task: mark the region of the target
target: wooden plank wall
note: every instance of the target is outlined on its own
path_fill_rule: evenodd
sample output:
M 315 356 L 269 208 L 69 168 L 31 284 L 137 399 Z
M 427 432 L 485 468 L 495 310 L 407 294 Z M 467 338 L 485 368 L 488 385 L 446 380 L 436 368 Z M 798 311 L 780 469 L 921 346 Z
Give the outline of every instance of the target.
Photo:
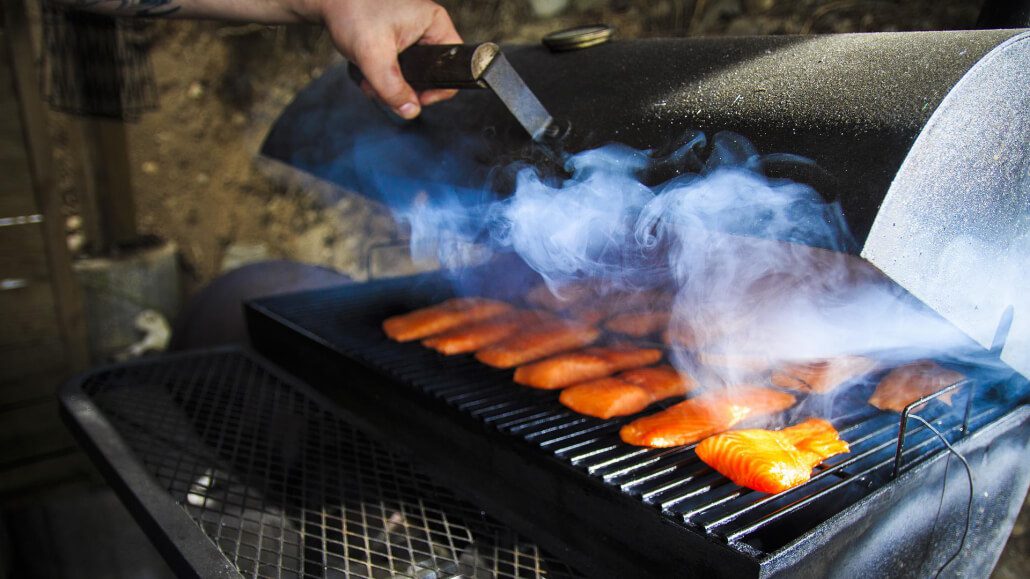
M 80 304 L 66 247 L 61 201 L 54 193 L 46 112 L 38 91 L 38 78 L 23 0 L 1 0 L 3 27 L 0 31 L 0 498 L 8 498 L 61 480 L 80 477 L 87 469 L 86 462 L 58 417 L 55 389 L 64 379 L 87 365 Z

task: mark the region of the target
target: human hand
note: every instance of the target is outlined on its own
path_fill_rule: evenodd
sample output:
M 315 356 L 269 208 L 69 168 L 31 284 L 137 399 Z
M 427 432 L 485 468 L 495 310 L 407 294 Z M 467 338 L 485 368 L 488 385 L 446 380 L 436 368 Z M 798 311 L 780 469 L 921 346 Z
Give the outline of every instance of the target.
M 404 79 L 398 64 L 397 54 L 414 44 L 458 44 L 462 41 L 445 9 L 431 0 L 316 0 L 319 4 L 317 9 L 336 46 L 346 58 L 357 65 L 365 78 L 362 82 L 362 89 L 368 96 L 382 101 L 401 117 L 411 119 L 419 115 L 422 107 L 450 98 L 457 91 L 437 89 L 417 93 Z

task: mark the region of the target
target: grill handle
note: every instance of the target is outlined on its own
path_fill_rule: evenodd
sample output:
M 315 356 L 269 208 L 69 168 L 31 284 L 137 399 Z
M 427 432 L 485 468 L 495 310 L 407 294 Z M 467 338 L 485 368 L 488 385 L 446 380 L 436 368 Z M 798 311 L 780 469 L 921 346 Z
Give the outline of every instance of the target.
M 499 45 L 488 42 L 479 44 L 439 45 L 413 45 L 399 54 L 398 58 L 401 71 L 407 81 L 415 90 L 485 88 L 485 84 L 481 79 L 482 75 L 500 52 Z M 352 61 L 348 66 L 348 74 L 358 85 L 365 78 L 359 69 Z

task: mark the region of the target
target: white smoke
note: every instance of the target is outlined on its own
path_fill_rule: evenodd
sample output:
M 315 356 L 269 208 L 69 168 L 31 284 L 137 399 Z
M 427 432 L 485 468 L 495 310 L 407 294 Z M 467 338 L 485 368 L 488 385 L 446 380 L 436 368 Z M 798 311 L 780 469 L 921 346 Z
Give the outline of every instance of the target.
M 397 213 L 411 227 L 413 252 L 418 258 L 434 250 L 442 263 L 461 263 L 454 249 L 464 244 L 484 243 L 494 252 L 515 252 L 557 292 L 568 283 L 588 279 L 617 290 L 657 286 L 671 279 L 677 291 L 671 327 L 690 329 L 697 342 L 676 352 L 675 362 L 682 366 L 694 365 L 698 349 L 729 356 L 756 357 L 775 363 L 858 353 L 905 359 L 968 348 L 970 343 L 961 333 L 911 299 L 861 259 L 845 253 L 857 249 L 838 205 L 826 202 L 814 189 L 798 182 L 765 177 L 761 169 L 769 158 L 758 155 L 747 141 L 738 135 L 722 132 L 713 137 L 705 165 L 653 187 L 642 180 L 657 163 L 683 158 L 707 144 L 701 136 L 666 159 L 657 159 L 649 152 L 613 145 L 569 156 L 564 167 L 570 175 L 565 180 L 545 179 L 529 166 L 519 171 L 513 196 L 470 205 L 463 195 L 429 196 Z M 742 380 L 744 372 L 734 365 L 716 370 L 727 383 Z

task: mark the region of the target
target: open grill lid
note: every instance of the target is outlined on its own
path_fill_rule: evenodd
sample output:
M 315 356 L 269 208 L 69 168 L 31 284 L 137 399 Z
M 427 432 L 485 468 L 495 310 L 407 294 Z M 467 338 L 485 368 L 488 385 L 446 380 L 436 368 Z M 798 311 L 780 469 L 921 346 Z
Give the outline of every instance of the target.
M 584 50 L 553 53 L 541 46 L 505 47 L 505 54 L 550 112 L 575 127 L 563 144 L 567 151 L 579 151 L 615 141 L 634 147 L 671 151 L 697 129 L 710 135 L 725 129 L 743 134 L 763 153 L 791 153 L 811 159 L 821 170 L 816 189 L 839 202 L 858 241 L 864 241 L 895 175 L 927 121 L 950 90 L 985 55 L 1021 30 L 966 31 L 617 41 Z M 360 172 L 360 145 L 371 139 L 414 139 L 449 167 L 446 171 L 400 155 L 389 164 L 398 177 L 422 182 L 446 176 L 447 186 L 483 186 L 494 167 L 519 159 L 541 164 L 550 156 L 534 144 L 490 91 L 463 90 L 455 99 L 426 109 L 420 120 L 402 125 L 376 108 L 348 78 L 346 66 L 336 66 L 305 88 L 278 118 L 262 148 L 262 154 L 354 192 L 371 194 Z
M 734 131 L 746 136 L 761 153 L 787 153 L 788 164 L 771 168 L 770 174 L 807 182 L 830 200 L 838 201 L 865 258 L 984 347 L 999 349 L 1003 361 L 1030 377 L 1025 269 L 1030 239 L 1030 104 L 1025 82 L 1030 32 L 1017 30 L 970 31 L 627 41 L 556 54 L 536 45 L 508 48 L 508 58 L 553 116 L 572 127 L 558 147 L 533 143 L 490 91 L 465 91 L 452 101 L 430 108 L 417 123 L 394 124 L 350 83 L 344 66 L 333 69 L 302 91 L 277 122 L 263 146 L 264 154 L 347 189 L 370 196 L 431 194 L 458 187 L 504 194 L 511 189 L 499 167 L 526 160 L 546 171 L 558 169 L 563 155 L 613 142 L 670 154 L 700 132 Z M 658 183 L 685 169 L 673 154 L 652 176 Z

